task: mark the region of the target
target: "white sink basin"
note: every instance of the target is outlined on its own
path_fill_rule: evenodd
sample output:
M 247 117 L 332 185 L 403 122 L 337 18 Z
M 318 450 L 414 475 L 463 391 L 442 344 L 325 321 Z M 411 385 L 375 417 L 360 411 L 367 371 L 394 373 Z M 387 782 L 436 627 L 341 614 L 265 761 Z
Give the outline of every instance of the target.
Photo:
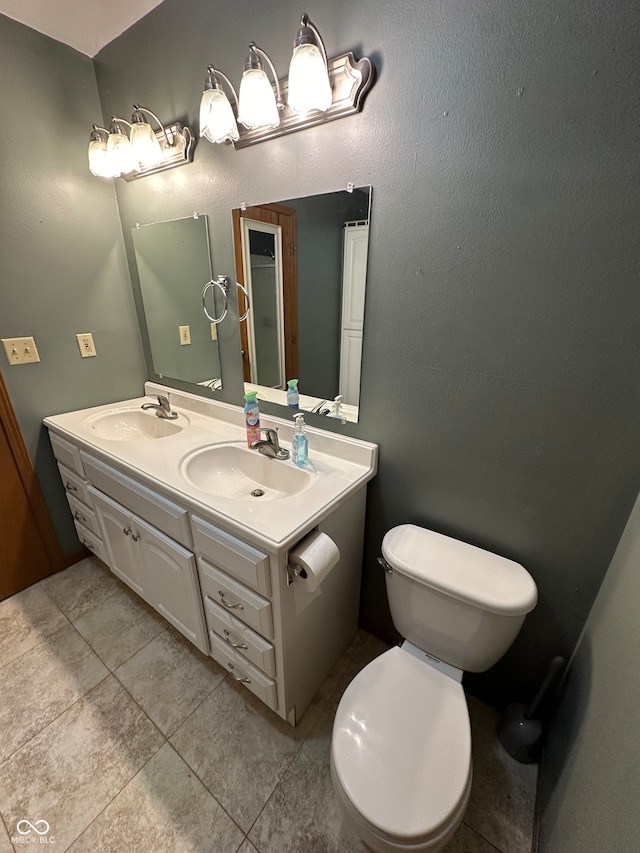
M 205 492 L 234 500 L 253 501 L 263 501 L 285 498 L 300 493 L 310 485 L 313 479 L 311 472 L 295 467 L 292 462 L 272 459 L 239 443 L 230 443 L 198 449 L 186 456 L 182 461 L 180 468 L 182 476 L 192 485 Z
M 123 442 L 158 439 L 177 434 L 188 424 L 188 419 L 183 415 L 179 415 L 178 419 L 173 420 L 157 417 L 154 410 L 143 410 L 139 408 L 122 408 L 100 413 L 85 420 L 82 425 L 91 435 L 104 439 Z

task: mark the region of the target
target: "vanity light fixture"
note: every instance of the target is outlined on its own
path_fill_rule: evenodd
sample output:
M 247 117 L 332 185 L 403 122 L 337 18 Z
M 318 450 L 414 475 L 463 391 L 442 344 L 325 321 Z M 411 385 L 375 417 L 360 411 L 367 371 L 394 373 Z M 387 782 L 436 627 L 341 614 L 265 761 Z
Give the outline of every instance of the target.
M 133 154 L 131 142 L 128 135 L 122 128 L 122 124 L 126 125 L 130 128 L 130 124 L 124 120 L 113 116 L 111 120 L 109 136 L 107 142 L 107 160 L 113 172 L 114 178 L 129 172 L 134 168 Z
M 89 141 L 88 154 L 89 168 L 92 174 L 97 177 L 115 177 L 113 170 L 109 170 L 109 162 L 107 156 L 107 149 L 109 133 L 107 129 L 93 123 Z
M 332 104 L 332 92 L 329 76 L 327 56 L 323 41 L 318 30 L 305 12 L 301 17 L 300 28 L 294 42 L 294 49 L 289 69 L 288 86 L 288 106 L 294 113 L 305 114 L 315 110 L 326 112 Z
M 272 61 L 253 41 L 249 47 L 249 55 L 245 65 L 238 98 L 226 77 L 210 65 L 201 104 L 200 134 L 212 142 L 232 142 L 237 149 L 356 113 L 362 109 L 364 98 L 374 81 L 374 66 L 367 56 L 357 61 L 350 52 L 329 60 L 320 33 L 307 14 L 303 14 L 295 41 L 288 77 L 279 81 Z M 227 81 L 236 102 L 236 111 L 222 90 L 219 79 Z M 273 74 L 273 85 L 265 72 L 264 59 Z
M 236 112 L 238 108 L 238 99 L 234 87 L 226 76 L 209 64 L 200 106 L 200 134 L 213 143 L 234 142 L 239 139 L 239 133 L 234 112 L 230 102 L 220 84 L 221 79 L 226 82 L 233 96 Z
M 194 138 L 192 131 L 177 122 L 165 127 L 154 113 L 138 104 L 134 104 L 131 123 L 115 116 L 111 119 L 110 130 L 94 124 L 90 137 L 88 157 L 90 172 L 99 177 L 122 177 L 128 181 L 191 162 Z M 145 112 L 159 124 L 159 130 L 154 131 L 145 116 Z M 122 126 L 129 128 L 129 136 Z
M 267 54 L 253 42 L 249 46 L 249 54 L 245 63 L 239 94 L 238 121 L 250 130 L 267 129 L 276 129 L 280 122 L 280 112 L 286 108 L 282 99 L 280 87 L 274 66 Z M 263 65 L 262 58 L 265 59 L 272 73 L 276 88 L 277 98 Z

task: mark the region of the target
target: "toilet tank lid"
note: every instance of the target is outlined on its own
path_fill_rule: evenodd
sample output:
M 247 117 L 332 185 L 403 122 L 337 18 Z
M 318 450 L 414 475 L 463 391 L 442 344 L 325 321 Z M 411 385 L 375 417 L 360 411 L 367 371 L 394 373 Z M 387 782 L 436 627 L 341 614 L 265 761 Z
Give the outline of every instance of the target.
M 520 564 L 482 549 L 412 524 L 405 524 L 394 528 L 385 535 L 382 545 L 383 556 L 395 570 L 446 594 L 492 613 L 508 615 L 521 615 L 530 612 L 537 604 L 537 587 L 529 572 Z

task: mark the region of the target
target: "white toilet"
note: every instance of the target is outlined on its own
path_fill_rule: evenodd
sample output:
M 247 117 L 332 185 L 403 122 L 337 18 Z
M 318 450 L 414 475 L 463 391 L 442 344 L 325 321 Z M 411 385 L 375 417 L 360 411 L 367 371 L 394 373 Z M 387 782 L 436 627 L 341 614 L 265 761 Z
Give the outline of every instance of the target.
M 537 587 L 528 572 L 517 563 L 409 523 L 387 532 L 382 545 L 389 603 L 394 625 L 405 639 L 401 646 L 390 649 L 364 668 L 348 686 L 336 712 L 331 745 L 331 776 L 341 806 L 364 842 L 376 853 L 438 851 L 451 839 L 463 817 L 469 797 L 472 775 L 470 721 L 461 681 L 464 670 L 483 672 L 497 662 L 512 644 L 528 612 L 537 604 Z

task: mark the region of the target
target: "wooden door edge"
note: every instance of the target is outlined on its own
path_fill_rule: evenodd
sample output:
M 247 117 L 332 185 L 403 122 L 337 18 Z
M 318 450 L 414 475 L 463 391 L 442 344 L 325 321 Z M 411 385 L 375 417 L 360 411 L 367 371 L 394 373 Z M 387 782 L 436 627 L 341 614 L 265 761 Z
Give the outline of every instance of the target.
M 3 424 L 12 455 L 37 525 L 53 572 L 60 571 L 66 567 L 66 562 L 61 550 L 45 500 L 13 408 L 2 374 L 0 372 L 0 418 Z

